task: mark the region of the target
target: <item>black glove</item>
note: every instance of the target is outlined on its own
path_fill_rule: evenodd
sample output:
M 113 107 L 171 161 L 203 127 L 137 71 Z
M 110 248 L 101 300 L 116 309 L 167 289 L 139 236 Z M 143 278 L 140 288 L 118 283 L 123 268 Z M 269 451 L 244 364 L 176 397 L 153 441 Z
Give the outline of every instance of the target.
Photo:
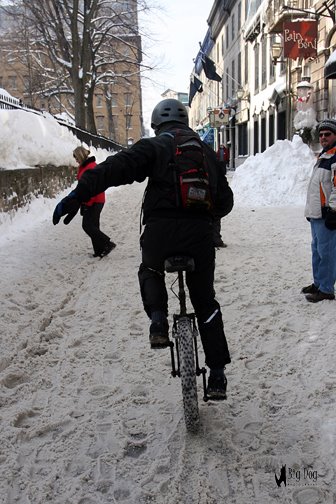
M 58 224 L 62 216 L 66 215 L 66 216 L 63 222 L 67 225 L 74 218 L 78 211 L 82 203 L 76 198 L 77 194 L 75 190 L 67 196 L 60 201 L 57 205 L 54 211 L 52 220 L 54 225 Z
M 325 219 L 325 226 L 330 230 L 336 230 L 336 211 L 332 211 L 331 209 L 328 209 Z

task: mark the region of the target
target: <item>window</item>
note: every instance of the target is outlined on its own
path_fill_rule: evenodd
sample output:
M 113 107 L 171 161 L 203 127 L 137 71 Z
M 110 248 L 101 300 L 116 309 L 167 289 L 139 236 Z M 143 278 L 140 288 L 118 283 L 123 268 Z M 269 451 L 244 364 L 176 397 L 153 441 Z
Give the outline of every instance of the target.
M 225 85 L 226 86 L 225 95 L 226 99 L 228 99 L 229 95 L 229 73 L 227 68 L 226 72 L 226 76 Z
M 112 93 L 111 96 L 111 106 L 113 107 L 117 107 L 118 105 L 117 100 L 117 96 L 119 96 L 115 93 Z
M 270 54 L 269 59 L 269 78 L 270 82 L 273 82 L 275 79 L 275 69 L 276 65 L 273 64 L 273 62 L 271 54 Z M 272 45 L 276 40 L 276 35 L 274 34 L 272 34 L 269 39 L 269 48 L 271 49 Z M 271 53 L 271 50 L 268 52 Z
M 267 71 L 267 38 L 264 36 L 262 40 L 262 55 L 261 74 L 261 84 L 262 88 L 266 87 Z
M 235 69 L 235 62 L 236 61 L 232 60 L 231 67 L 231 74 L 232 80 L 231 78 L 232 86 L 232 94 L 231 96 L 233 97 L 235 93 L 236 86 Z
M 17 88 L 17 81 L 16 76 L 9 76 L 8 78 L 8 82 L 10 90 L 16 90 Z
M 261 152 L 264 152 L 266 149 L 266 119 L 267 118 L 263 117 L 261 119 Z
M 241 64 L 241 52 L 238 53 L 237 68 L 237 77 L 238 85 L 240 86 L 242 85 L 242 81 Z
M 241 2 L 239 2 L 237 10 L 237 25 L 238 33 L 241 27 Z
M 274 66 L 273 61 L 271 55 L 269 57 L 269 78 L 270 82 L 273 82 L 275 79 L 275 64 Z
M 260 44 L 256 43 L 254 48 L 255 70 L 255 92 L 258 92 L 259 90 L 259 45 Z
M 235 36 L 235 17 L 234 13 L 232 14 L 231 23 L 232 38 L 232 42 L 234 40 Z
M 248 155 L 248 141 L 247 124 L 246 122 L 238 125 L 238 155 L 240 156 L 244 156 Z
M 311 77 L 311 63 L 309 62 L 305 62 L 304 67 L 303 65 L 302 76 L 305 77 Z
M 30 80 L 28 75 L 24 75 L 23 80 L 24 90 L 25 92 L 29 92 L 30 88 Z
M 125 106 L 128 107 L 132 106 L 132 95 L 129 93 L 125 93 Z
M 96 119 L 96 125 L 98 130 L 102 131 L 104 128 L 104 116 L 97 116 Z
M 230 47 L 229 46 L 229 27 L 227 24 L 226 29 L 226 48 Z
M 244 59 L 244 83 L 247 84 L 248 80 L 248 44 L 245 44 Z
M 283 112 L 279 112 L 277 116 L 277 137 L 279 140 L 283 140 L 286 139 L 286 122 L 287 124 L 286 117 L 286 111 L 281 111 Z
M 132 115 L 130 114 L 126 114 L 125 121 L 126 119 L 126 130 L 132 129 Z
M 270 114 L 269 117 L 269 146 L 273 145 L 274 143 L 274 114 Z
M 254 121 L 254 154 L 257 154 L 259 151 L 259 130 L 258 119 L 257 117 Z
M 98 108 L 102 108 L 103 106 L 103 96 L 101 95 L 96 95 L 96 107 Z

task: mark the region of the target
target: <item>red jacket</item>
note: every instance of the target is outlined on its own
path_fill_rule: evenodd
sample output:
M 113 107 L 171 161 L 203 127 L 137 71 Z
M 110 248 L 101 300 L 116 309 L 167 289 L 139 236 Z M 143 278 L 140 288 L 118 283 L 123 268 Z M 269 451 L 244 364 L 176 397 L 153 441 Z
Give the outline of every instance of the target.
M 77 175 L 77 179 L 79 180 L 85 171 L 95 168 L 97 165 L 96 161 L 94 156 L 88 158 L 79 166 Z M 82 204 L 89 206 L 91 206 L 95 203 L 105 203 L 105 192 L 102 192 L 93 197 L 88 201 Z

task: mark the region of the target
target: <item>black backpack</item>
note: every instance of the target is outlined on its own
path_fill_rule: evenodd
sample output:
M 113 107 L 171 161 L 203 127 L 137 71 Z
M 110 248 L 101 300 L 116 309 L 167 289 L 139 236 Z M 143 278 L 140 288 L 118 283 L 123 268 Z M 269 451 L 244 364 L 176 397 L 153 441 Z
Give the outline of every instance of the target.
M 191 131 L 181 130 L 175 130 L 172 132 L 165 132 L 160 135 L 168 135 L 174 139 L 174 143 L 172 160 L 169 165 L 173 171 L 175 182 L 175 194 L 177 207 L 192 211 L 194 210 L 211 212 L 213 208 L 213 201 L 210 188 L 209 173 L 203 143 L 197 134 Z

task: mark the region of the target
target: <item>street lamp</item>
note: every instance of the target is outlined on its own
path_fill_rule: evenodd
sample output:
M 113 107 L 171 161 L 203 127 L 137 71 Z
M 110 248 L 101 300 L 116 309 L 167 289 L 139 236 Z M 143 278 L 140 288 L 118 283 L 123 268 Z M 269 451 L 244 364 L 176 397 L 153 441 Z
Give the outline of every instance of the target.
M 236 94 L 236 98 L 239 102 L 244 101 L 245 101 L 249 102 L 250 98 L 250 97 L 249 93 L 245 93 L 245 90 L 241 87 L 240 86 L 237 90 Z
M 244 96 L 244 89 L 241 87 L 240 87 L 237 89 L 236 96 L 239 101 L 243 100 Z
M 275 65 L 279 62 L 283 63 L 284 61 L 279 59 L 281 57 L 283 50 L 282 42 L 279 37 L 278 39 L 273 40 L 270 47 L 272 60 L 273 64 Z

